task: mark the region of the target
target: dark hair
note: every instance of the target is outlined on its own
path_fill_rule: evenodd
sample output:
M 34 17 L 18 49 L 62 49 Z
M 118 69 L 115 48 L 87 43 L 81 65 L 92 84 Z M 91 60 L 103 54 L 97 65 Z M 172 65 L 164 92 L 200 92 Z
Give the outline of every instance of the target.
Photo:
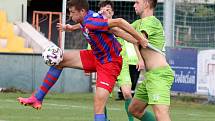
M 114 9 L 114 3 L 112 1 L 108 0 L 103 0 L 105 1 L 100 1 L 98 5 L 99 8 L 104 7 L 107 5 L 110 5 L 113 11 Z
M 68 3 L 68 8 L 73 7 L 74 7 L 78 10 L 81 11 L 79 10 L 83 9 L 87 11 L 89 10 L 89 4 L 87 0 L 70 0 Z
M 152 9 L 156 8 L 157 2 L 157 0 L 148 0 L 149 3 L 151 8 L 154 8 Z

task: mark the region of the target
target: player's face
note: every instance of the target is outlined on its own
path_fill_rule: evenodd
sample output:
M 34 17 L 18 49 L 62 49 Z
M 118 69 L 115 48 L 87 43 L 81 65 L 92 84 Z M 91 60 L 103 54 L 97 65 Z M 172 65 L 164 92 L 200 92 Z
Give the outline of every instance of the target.
M 133 6 L 135 9 L 135 11 L 137 15 L 141 15 L 143 13 L 144 7 L 144 0 L 136 0 L 134 6 Z
M 79 10 L 81 11 L 75 9 L 75 7 L 70 7 L 69 10 L 70 14 L 70 18 L 75 22 L 77 23 L 81 23 L 83 20 L 83 10 Z
M 107 5 L 105 6 L 100 8 L 100 12 L 101 12 L 104 18 L 106 18 L 111 19 L 114 14 L 114 12 L 111 7 L 111 5 Z

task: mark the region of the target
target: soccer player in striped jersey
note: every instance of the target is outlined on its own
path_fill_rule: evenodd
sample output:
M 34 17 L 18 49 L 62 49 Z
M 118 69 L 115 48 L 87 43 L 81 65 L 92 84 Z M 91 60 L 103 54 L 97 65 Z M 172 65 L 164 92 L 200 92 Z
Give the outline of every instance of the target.
M 91 46 L 92 50 L 74 50 L 67 52 L 65 52 L 63 56 L 63 61 L 59 65 L 50 67 L 50 68 L 45 77 L 44 81 L 42 85 L 31 97 L 27 98 L 21 98 L 23 97 L 18 98 L 19 102 L 26 105 L 30 105 L 35 108 L 41 108 L 43 98 L 46 94 L 50 88 L 58 79 L 63 68 L 67 67 L 70 68 L 82 69 L 86 72 L 97 72 L 96 90 L 94 98 L 94 111 L 95 115 L 94 117 L 94 121 L 106 121 L 104 113 L 104 109 L 105 105 L 110 93 L 111 93 L 118 75 L 120 74 L 122 63 L 122 58 L 120 55 L 121 50 L 121 46 L 114 36 L 109 30 L 112 28 L 117 27 L 125 31 L 134 37 L 138 41 L 141 46 L 145 48 L 147 45 L 147 39 L 145 39 L 137 32 L 135 30 L 130 24 L 123 19 L 119 18 L 115 19 L 105 19 L 99 14 L 89 10 L 89 3 L 85 0 L 70 0 L 68 5 L 69 5 L 70 16 L 73 21 L 81 24 L 81 29 L 85 38 Z M 133 43 L 137 43 L 136 41 Z
M 119 76 L 118 76 L 117 80 L 117 84 L 121 89 L 125 102 L 125 109 L 127 113 L 129 121 L 134 121 L 134 119 L 132 115 L 128 112 L 128 107 L 130 103 L 132 98 L 131 87 L 131 78 L 129 73 L 128 56 L 126 52 L 126 50 L 125 41 L 121 38 L 117 37 L 117 41 L 122 45 L 122 49 L 121 53 L 120 53 L 123 59 L 122 69 Z M 114 4 L 113 2 L 109 0 L 104 0 L 106 1 L 101 1 L 99 2 L 99 6 L 100 10 L 99 13 L 103 15 L 104 18 L 112 19 L 112 17 L 114 14 Z M 69 31 L 73 31 L 79 29 L 80 29 L 80 24 L 70 25 L 71 24 L 63 25 L 58 23 L 57 28 L 58 26 L 59 30 Z M 144 64 L 143 60 L 139 60 L 139 64 L 138 62 L 138 58 L 135 64 L 136 65 L 138 65 L 138 70 L 142 69 L 144 68 Z M 140 55 L 139 51 L 135 52 L 139 54 L 136 55 Z M 88 43 L 88 48 L 91 49 L 89 45 Z M 132 44 L 131 44 L 132 46 L 134 45 Z M 134 48 L 133 46 L 132 48 Z M 107 113 L 107 110 L 106 111 Z

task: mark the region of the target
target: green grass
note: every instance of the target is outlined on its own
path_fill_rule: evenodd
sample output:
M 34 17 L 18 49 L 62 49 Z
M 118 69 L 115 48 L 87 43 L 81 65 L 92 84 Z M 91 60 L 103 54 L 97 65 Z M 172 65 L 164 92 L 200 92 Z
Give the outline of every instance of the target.
M 44 101 L 42 109 L 38 111 L 30 107 L 26 107 L 19 104 L 16 99 L 18 96 L 22 96 L 26 97 L 30 94 L 8 93 L 0 93 L 0 121 L 93 121 L 93 94 L 76 94 L 78 93 L 70 94 L 49 94 Z M 215 105 L 205 105 L 196 103 L 188 102 L 184 102 L 173 100 L 171 106 L 171 113 L 172 121 L 215 121 Z M 124 110 L 124 105 L 123 101 L 115 101 L 115 99 L 110 99 L 108 105 L 108 114 L 111 121 L 127 121 L 126 114 Z

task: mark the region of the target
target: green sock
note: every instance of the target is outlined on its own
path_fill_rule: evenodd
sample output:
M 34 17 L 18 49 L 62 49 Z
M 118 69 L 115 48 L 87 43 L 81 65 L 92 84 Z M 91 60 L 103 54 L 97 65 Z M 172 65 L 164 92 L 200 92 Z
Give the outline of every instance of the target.
M 104 111 L 104 112 L 106 120 L 109 121 L 108 119 L 107 110 L 106 105 Z
M 134 121 L 134 119 L 131 113 L 128 112 L 128 107 L 131 101 L 131 99 L 126 99 L 125 102 L 125 109 L 127 113 L 128 117 L 128 120 L 130 121 Z
M 141 121 L 156 121 L 156 119 L 153 113 L 148 111 L 145 111 L 144 115 L 142 116 Z

